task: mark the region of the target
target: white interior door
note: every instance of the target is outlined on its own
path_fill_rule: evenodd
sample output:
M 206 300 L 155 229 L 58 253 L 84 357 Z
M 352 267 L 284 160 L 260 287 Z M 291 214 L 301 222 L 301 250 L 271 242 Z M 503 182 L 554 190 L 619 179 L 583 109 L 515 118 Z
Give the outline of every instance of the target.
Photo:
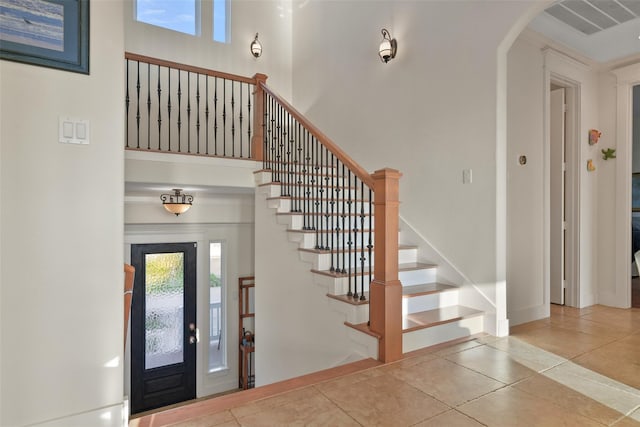
M 550 203 L 550 302 L 564 305 L 565 301 L 565 236 L 566 230 L 565 207 L 566 161 L 565 124 L 565 88 L 551 90 L 550 99 L 550 194 L 551 198 Z

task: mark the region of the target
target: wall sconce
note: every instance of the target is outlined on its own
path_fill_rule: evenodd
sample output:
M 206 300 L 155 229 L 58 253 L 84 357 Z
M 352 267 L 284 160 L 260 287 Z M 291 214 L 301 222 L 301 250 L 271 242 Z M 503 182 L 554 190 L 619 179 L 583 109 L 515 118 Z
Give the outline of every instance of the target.
M 177 216 L 189 210 L 192 205 L 193 200 L 193 196 L 181 193 L 182 189 L 173 189 L 174 194 L 162 194 L 160 197 L 163 203 L 164 208 L 169 212 L 174 214 Z
M 395 39 L 391 37 L 387 29 L 382 29 L 383 40 L 380 44 L 379 49 L 379 55 L 381 59 L 384 63 L 388 63 L 391 59 L 395 58 L 397 50 L 397 43 Z
M 253 56 L 256 58 L 260 57 L 262 53 L 262 46 L 259 40 L 258 39 L 258 34 L 257 32 L 254 39 L 251 43 L 250 46 L 250 50 Z

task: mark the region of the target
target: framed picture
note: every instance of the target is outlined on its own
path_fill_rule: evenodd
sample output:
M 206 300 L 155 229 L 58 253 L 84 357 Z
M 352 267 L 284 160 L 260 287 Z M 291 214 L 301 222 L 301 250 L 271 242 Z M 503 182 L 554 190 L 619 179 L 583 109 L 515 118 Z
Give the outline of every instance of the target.
M 632 176 L 632 212 L 640 212 L 640 173 L 633 173 Z
M 3 59 L 75 72 L 89 74 L 89 0 L 1 0 L 0 5 L 0 59 Z

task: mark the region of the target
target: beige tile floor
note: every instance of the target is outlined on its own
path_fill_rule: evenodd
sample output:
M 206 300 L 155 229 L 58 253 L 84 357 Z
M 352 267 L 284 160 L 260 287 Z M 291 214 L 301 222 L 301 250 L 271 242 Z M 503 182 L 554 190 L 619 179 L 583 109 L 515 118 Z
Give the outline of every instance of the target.
M 421 351 L 417 356 L 293 390 L 271 397 L 207 414 L 170 425 L 186 427 L 233 426 L 450 426 L 625 426 L 640 425 L 640 309 L 625 310 L 596 306 L 581 310 L 554 306 L 550 318 L 514 327 L 506 338 L 484 337 L 442 348 Z

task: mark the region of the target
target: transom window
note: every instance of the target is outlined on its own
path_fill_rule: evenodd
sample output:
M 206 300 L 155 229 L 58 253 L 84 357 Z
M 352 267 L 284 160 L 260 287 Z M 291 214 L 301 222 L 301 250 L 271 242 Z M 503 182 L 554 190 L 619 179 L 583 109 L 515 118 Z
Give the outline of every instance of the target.
M 202 21 L 202 11 L 211 11 L 212 32 L 211 36 L 214 41 L 224 43 L 228 42 L 229 6 L 229 0 L 205 0 L 208 7 L 202 10 L 201 0 L 135 0 L 136 21 L 199 37 Z
M 196 8 L 196 0 L 137 0 L 136 5 L 136 17 L 137 21 L 192 35 L 196 35 L 196 18 L 199 18 Z

